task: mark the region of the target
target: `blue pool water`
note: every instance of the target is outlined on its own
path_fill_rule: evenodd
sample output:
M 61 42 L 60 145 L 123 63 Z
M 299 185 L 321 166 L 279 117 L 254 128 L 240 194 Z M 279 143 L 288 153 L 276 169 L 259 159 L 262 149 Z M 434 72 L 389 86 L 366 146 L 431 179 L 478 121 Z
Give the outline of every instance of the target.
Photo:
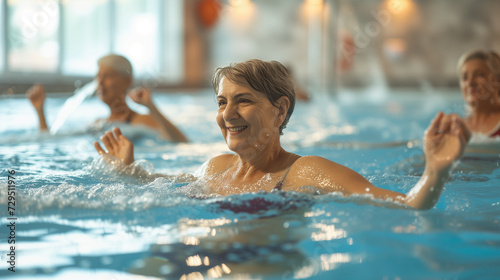
M 381 201 L 373 202 L 367 197 L 343 197 L 336 194 L 317 196 L 293 193 L 256 193 L 200 200 L 188 197 L 178 190 L 183 185 L 182 173 L 192 174 L 206 160 L 227 150 L 215 121 L 216 105 L 211 91 L 154 96 L 162 111 L 183 130 L 192 141 L 188 144 L 171 144 L 158 139 L 148 131 L 129 127 L 123 128 L 136 144 L 136 158 L 145 171 L 173 175 L 169 178 L 147 176 L 138 179 L 117 174 L 99 158 L 92 144 L 102 133 L 99 129 L 81 134 L 92 121 L 107 114 L 106 108 L 96 99 L 86 100 L 70 117 L 57 135 L 38 135 L 36 117 L 27 100 L 20 97 L 0 98 L 0 161 L 2 165 L 0 187 L 0 278 L 5 279 L 412 279 L 500 279 L 500 158 L 498 153 L 466 155 L 450 179 L 436 207 L 428 211 L 397 209 Z M 422 169 L 421 139 L 428 124 L 438 111 L 463 112 L 463 104 L 458 91 L 428 94 L 407 92 L 389 94 L 382 100 L 370 97 L 371 92 L 351 92 L 326 102 L 318 97 L 310 103 L 299 103 L 281 141 L 287 150 L 302 155 L 319 155 L 352 168 L 366 177 L 375 185 L 405 193 L 417 182 Z M 16 192 L 15 219 L 16 273 L 9 272 L 8 216 L 7 170 L 15 170 Z M 53 122 L 66 96 L 52 95 L 47 101 L 46 110 L 49 123 Z

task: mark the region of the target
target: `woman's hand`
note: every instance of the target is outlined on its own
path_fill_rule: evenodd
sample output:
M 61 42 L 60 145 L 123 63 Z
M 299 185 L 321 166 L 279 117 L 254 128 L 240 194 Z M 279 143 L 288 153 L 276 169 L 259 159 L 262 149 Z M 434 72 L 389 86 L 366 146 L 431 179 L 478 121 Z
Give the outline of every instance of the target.
M 142 105 L 146 106 L 147 108 L 151 108 L 153 104 L 150 91 L 147 88 L 143 87 L 139 87 L 132 89 L 129 93 L 129 97 L 135 102 Z
M 43 110 L 44 103 L 46 98 L 45 91 L 42 85 L 40 84 L 36 84 L 27 90 L 26 95 L 29 99 L 33 105 L 36 111 L 39 112 Z
M 463 154 L 466 146 L 470 138 L 470 132 L 462 119 L 456 114 L 445 115 L 444 113 L 440 112 L 432 122 L 426 131 L 424 141 L 424 149 L 427 165 L 439 172 L 442 171 L 448 171 L 454 161 L 460 158 Z
M 94 145 L 98 153 L 102 155 L 107 154 L 115 157 L 119 159 L 126 165 L 134 162 L 133 147 L 133 143 L 121 133 L 121 130 L 116 127 L 113 129 L 114 135 L 111 131 L 107 131 L 104 136 L 101 137 L 101 139 L 108 152 L 103 149 L 98 142 L 94 142 Z

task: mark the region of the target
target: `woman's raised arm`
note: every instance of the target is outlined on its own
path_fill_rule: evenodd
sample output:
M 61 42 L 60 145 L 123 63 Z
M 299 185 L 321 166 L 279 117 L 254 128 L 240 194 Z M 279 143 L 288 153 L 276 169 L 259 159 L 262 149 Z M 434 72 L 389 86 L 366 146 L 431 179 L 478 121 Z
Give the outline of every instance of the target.
M 358 194 L 369 194 L 378 199 L 390 200 L 419 209 L 428 209 L 433 207 L 437 202 L 445 183 L 449 178 L 454 162 L 460 158 L 470 137 L 470 133 L 461 118 L 456 115 L 446 115 L 439 113 L 426 131 L 424 151 L 426 156 L 426 167 L 424 173 L 419 181 L 406 195 L 401 193 L 373 186 L 366 178 L 351 169 L 321 157 L 303 157 L 294 164 L 295 174 L 290 176 L 289 190 L 300 190 L 300 186 L 312 186 L 325 192 L 340 192 L 345 195 Z
M 445 183 L 449 177 L 456 161 L 463 155 L 465 148 L 470 138 L 470 132 L 464 122 L 458 115 L 454 114 L 446 115 L 440 112 L 426 131 L 424 139 L 424 150 L 426 161 L 426 165 L 425 170 L 421 178 L 414 188 L 412 188 L 406 197 L 406 204 L 418 209 L 428 209 L 432 207 L 436 204 Z
M 155 126 L 161 133 L 165 138 L 174 142 L 188 142 L 187 137 L 172 123 L 161 113 L 154 103 L 151 96 L 151 92 L 147 88 L 143 87 L 139 87 L 130 91 L 129 95 L 132 100 L 137 103 L 145 106 L 149 109 L 151 118 L 154 119 L 153 123 L 150 121 L 146 123 L 151 126 Z
M 44 103 L 46 98 L 45 91 L 42 85 L 40 84 L 36 84 L 27 90 L 26 95 L 31 102 L 34 108 L 37 113 L 39 120 L 39 125 L 40 131 L 46 131 L 48 130 L 48 126 L 46 122 L 44 111 Z

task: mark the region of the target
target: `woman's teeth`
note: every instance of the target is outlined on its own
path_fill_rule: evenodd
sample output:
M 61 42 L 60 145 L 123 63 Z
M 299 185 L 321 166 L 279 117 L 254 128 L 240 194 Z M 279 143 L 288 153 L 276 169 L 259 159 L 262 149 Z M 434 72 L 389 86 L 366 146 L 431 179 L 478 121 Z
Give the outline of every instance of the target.
M 231 132 L 235 132 L 240 131 L 246 128 L 246 126 L 241 126 L 237 127 L 231 127 L 227 129 Z

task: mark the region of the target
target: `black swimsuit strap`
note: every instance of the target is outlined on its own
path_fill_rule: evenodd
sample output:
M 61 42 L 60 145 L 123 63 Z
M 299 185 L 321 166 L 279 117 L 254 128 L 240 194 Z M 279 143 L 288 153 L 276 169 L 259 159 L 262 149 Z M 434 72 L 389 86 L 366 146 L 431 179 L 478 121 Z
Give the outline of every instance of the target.
M 287 175 L 295 162 L 294 162 L 285 172 L 282 178 L 281 179 L 276 185 L 273 189 L 274 190 L 282 190 L 283 183 Z

